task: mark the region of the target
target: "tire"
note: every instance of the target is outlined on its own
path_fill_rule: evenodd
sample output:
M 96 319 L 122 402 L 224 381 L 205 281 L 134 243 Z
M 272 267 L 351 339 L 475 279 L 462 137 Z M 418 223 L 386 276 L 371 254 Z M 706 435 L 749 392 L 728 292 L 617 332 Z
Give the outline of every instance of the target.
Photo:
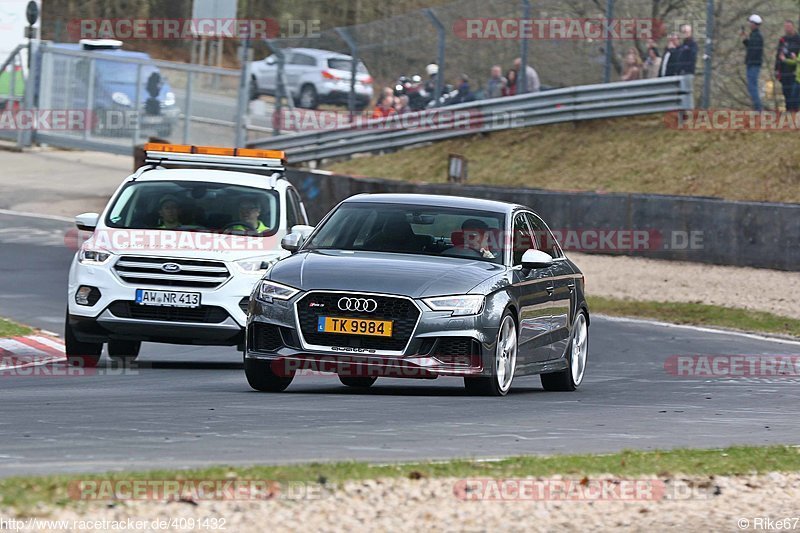
M 338 375 L 339 379 L 342 384 L 349 387 L 356 388 L 368 388 L 372 386 L 378 378 L 376 377 L 358 377 L 346 376 Z
M 298 100 L 298 107 L 309 109 L 316 109 L 319 105 L 317 92 L 313 85 L 307 84 L 302 87 Z
M 274 373 L 271 367 L 271 362 L 267 360 L 256 359 L 252 359 L 245 357 L 244 362 L 245 374 L 249 385 L 255 390 L 262 392 L 280 392 L 285 390 L 291 383 L 294 377 L 294 373 L 288 376 L 279 376 Z
M 138 357 L 141 346 L 141 341 L 123 341 L 113 340 L 108 342 L 107 347 L 109 357 L 114 360 L 124 363 L 128 363 L 133 361 Z
M 101 356 L 103 343 L 88 343 L 78 341 L 69 322 L 69 315 L 67 311 L 65 322 L 65 353 L 68 365 L 85 368 L 93 368 L 97 366 Z
M 566 353 L 568 367 L 560 372 L 541 374 L 540 378 L 543 388 L 547 391 L 575 391 L 583 381 L 588 355 L 588 328 L 586 314 L 580 311 L 573 322 L 572 332 Z
M 515 320 L 511 312 L 506 309 L 501 320 L 497 338 L 493 368 L 490 377 L 464 378 L 465 387 L 468 393 L 473 395 L 494 396 L 505 396 L 510 389 L 516 367 L 516 361 L 519 337 Z

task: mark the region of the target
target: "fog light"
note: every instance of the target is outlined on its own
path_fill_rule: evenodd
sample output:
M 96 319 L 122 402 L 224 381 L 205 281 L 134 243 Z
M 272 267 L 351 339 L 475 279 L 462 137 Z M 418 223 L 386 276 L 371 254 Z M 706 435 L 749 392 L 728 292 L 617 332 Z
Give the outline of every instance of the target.
M 76 293 L 75 300 L 78 305 L 88 306 L 92 306 L 99 300 L 101 295 L 100 291 L 96 287 L 84 286 L 80 286 Z

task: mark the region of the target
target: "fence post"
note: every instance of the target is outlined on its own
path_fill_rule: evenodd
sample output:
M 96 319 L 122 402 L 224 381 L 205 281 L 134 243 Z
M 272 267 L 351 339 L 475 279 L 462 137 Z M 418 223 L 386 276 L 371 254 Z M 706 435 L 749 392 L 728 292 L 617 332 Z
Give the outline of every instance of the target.
M 273 128 L 273 135 L 276 136 L 280 135 L 281 131 L 280 125 L 283 102 L 283 98 L 286 97 L 291 109 L 293 106 L 291 94 L 287 93 L 285 85 L 285 56 L 282 49 L 275 39 L 264 39 L 264 41 L 277 58 L 277 68 L 275 84 L 275 105 L 272 118 Z
M 184 144 L 188 144 L 191 121 L 193 84 L 194 72 L 193 70 L 189 70 L 187 74 L 185 104 L 184 115 L 183 136 L 182 141 Z
M 443 81 L 445 73 L 445 60 L 446 32 L 444 26 L 438 18 L 432 8 L 425 8 L 423 12 L 437 31 L 438 51 L 437 63 L 438 67 L 434 97 L 434 105 L 438 107 L 443 88 Z
M 252 31 L 251 22 L 248 20 L 248 25 L 247 34 L 241 44 L 241 65 L 237 104 L 235 124 L 235 130 L 234 147 L 244 147 L 246 137 L 245 132 L 247 109 L 249 100 L 250 56 L 250 40 L 252 37 Z
M 28 79 L 25 85 L 24 96 L 24 109 L 28 110 L 32 110 L 37 106 L 36 98 L 36 94 L 38 90 L 38 84 L 40 80 L 40 63 L 38 55 L 41 44 L 38 39 L 31 39 L 29 57 L 29 70 Z M 34 132 L 29 129 L 21 132 L 17 139 L 19 148 L 32 146 Z M 20 65 L 23 63 L 20 55 Z
M 133 146 L 135 147 L 138 143 L 140 132 L 142 116 L 143 116 L 141 103 L 142 77 L 142 63 L 137 63 L 136 88 L 134 98 L 133 110 L 134 108 L 136 115 L 135 125 L 133 133 Z M 91 65 L 94 67 L 95 58 L 91 58 Z M 90 78 L 90 86 L 92 86 L 94 82 L 94 78 Z M 93 67 L 91 72 L 94 72 Z
M 704 80 L 703 91 L 701 101 L 701 108 L 706 109 L 710 108 L 712 78 L 713 74 L 713 49 L 714 27 L 715 18 L 714 13 L 714 0 L 707 0 L 706 40 L 705 40 L 704 63 Z
M 609 83 L 611 80 L 611 68 L 613 53 L 611 32 L 610 27 L 614 14 L 615 0 L 607 0 L 605 18 L 603 26 L 605 46 L 605 55 L 603 77 L 604 83 Z
M 351 73 L 350 88 L 348 98 L 349 121 L 350 123 L 354 122 L 355 110 L 355 93 L 356 73 L 357 65 L 359 60 L 358 55 L 358 44 L 346 29 L 338 27 L 334 29 L 341 39 L 345 42 L 349 49 L 352 60 L 351 61 Z
M 528 92 L 527 81 L 527 70 L 528 60 L 529 40 L 527 36 L 521 40 L 520 61 L 521 61 L 520 72 L 517 73 L 517 82 L 516 94 L 523 94 Z M 523 19 L 526 20 L 531 18 L 531 5 L 529 0 L 522 0 L 523 10 Z
M 95 119 L 94 114 L 95 84 L 94 82 L 96 74 L 96 66 L 94 58 L 89 58 L 89 62 L 86 106 L 89 118 L 92 122 L 92 124 L 87 123 L 83 132 L 83 138 L 88 139 L 91 133 L 92 125 Z M 103 125 L 108 128 L 108 121 L 110 117 L 106 111 L 106 117 L 97 116 L 98 126 Z M 134 110 L 138 110 L 138 99 L 133 105 Z M 137 84 L 140 84 L 139 75 L 139 70 L 137 70 Z M 126 124 L 128 120 L 123 120 L 123 128 Z M 137 113 L 136 118 L 138 124 L 139 117 Z M 135 96 L 138 98 L 138 92 Z M 136 144 L 134 139 L 134 145 Z

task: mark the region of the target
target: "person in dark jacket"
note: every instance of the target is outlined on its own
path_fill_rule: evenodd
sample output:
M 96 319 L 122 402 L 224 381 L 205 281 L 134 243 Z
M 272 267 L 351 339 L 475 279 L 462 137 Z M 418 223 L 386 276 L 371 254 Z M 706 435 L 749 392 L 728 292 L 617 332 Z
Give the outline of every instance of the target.
M 796 81 L 796 67 L 780 59 L 781 55 L 787 58 L 800 54 L 800 35 L 798 35 L 794 22 L 790 20 L 785 20 L 784 25 L 785 35 L 781 37 L 778 43 L 774 69 L 775 77 L 780 81 L 785 99 L 787 112 L 797 112 L 800 108 L 800 86 Z
M 659 77 L 672 76 L 676 75 L 677 56 L 678 58 L 677 51 L 680 44 L 680 39 L 678 33 L 671 33 L 668 37 L 667 45 L 664 52 L 659 71 Z
M 760 26 L 763 21 L 759 15 L 753 14 L 748 19 L 751 30 L 749 36 L 743 33 L 743 43 L 746 48 L 746 54 L 745 58 L 747 87 L 749 93 L 752 101 L 754 110 L 759 112 L 763 109 L 760 96 L 759 81 L 760 72 L 763 61 L 763 50 L 764 46 L 763 37 L 760 31 Z
M 681 27 L 681 33 L 683 41 L 676 51 L 676 62 L 674 75 L 685 75 L 689 74 L 694 75 L 695 71 L 698 52 L 698 47 L 692 36 L 692 27 L 686 24 Z

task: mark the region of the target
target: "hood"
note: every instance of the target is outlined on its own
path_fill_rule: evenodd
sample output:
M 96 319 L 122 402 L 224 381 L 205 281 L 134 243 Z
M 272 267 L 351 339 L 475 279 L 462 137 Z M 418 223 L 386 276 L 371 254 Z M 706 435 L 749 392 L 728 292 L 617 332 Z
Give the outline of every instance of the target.
M 504 271 L 505 267 L 491 263 L 457 258 L 391 253 L 330 250 L 321 250 L 295 254 L 275 264 L 268 274 L 268 279 L 304 290 L 337 290 L 394 294 L 416 298 L 467 293 L 487 279 Z

